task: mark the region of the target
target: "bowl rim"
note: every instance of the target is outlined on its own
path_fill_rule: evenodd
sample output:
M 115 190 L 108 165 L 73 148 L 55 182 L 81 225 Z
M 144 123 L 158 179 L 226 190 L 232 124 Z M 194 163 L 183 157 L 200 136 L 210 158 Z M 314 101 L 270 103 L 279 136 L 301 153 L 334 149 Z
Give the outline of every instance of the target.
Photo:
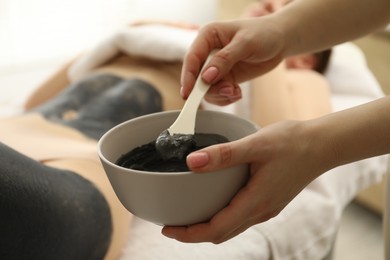
M 105 133 L 103 135 L 99 140 L 97 146 L 98 154 L 99 158 L 109 165 L 119 170 L 134 174 L 143 174 L 154 175 L 163 176 L 161 175 L 168 176 L 193 175 L 197 174 L 192 171 L 168 172 L 154 172 L 146 171 L 131 169 L 117 165 L 106 158 L 103 154 L 101 150 L 102 145 L 107 138 L 110 134 L 118 129 L 123 127 L 123 126 L 135 121 L 145 120 L 150 117 L 154 117 L 163 114 L 176 114 L 180 113 L 180 110 L 171 110 L 167 111 L 163 111 L 147 114 L 142 116 L 127 120 L 115 126 L 110 129 Z M 229 113 L 220 111 L 210 110 L 200 110 L 196 113 L 203 113 L 207 114 L 209 113 L 214 114 L 218 114 L 223 116 L 232 118 L 237 119 L 250 124 L 256 129 L 259 129 L 259 126 L 254 122 L 239 116 Z M 200 174 L 212 174 L 217 172 L 203 172 Z

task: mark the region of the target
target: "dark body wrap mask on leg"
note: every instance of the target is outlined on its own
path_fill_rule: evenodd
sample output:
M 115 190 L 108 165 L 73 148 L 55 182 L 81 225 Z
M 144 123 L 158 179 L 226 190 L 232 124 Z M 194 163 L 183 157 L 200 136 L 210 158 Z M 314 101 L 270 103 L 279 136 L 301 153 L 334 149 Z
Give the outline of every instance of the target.
M 80 82 L 67 88 L 59 96 L 33 111 L 43 114 L 49 120 L 53 122 L 69 126 L 78 130 L 91 138 L 98 139 L 107 131 L 114 126 L 127 120 L 144 115 L 162 111 L 162 101 L 160 93 L 150 84 L 140 79 L 123 79 L 119 77 L 111 75 L 104 74 L 100 75 L 91 76 Z
M 112 220 L 109 206 L 103 195 L 90 181 L 71 171 L 50 167 L 31 159 L 7 146 L 0 143 L 0 259 L 103 259 L 109 247 L 112 237 Z M 97 140 L 110 128 L 126 120 L 149 113 L 162 111 L 162 102 L 160 94 L 152 86 L 145 82 L 137 79 L 126 80 L 112 75 L 98 75 L 90 77 L 71 86 L 50 101 L 32 111 L 40 113 L 50 121 L 74 128 L 89 137 Z
M 70 171 L 62 170 L 46 166 L 21 154 L 7 146 L 0 144 L 0 211 L 0 259 L 102 259 L 106 253 L 110 242 L 112 227 L 110 211 L 106 201 L 102 195 L 91 182 Z

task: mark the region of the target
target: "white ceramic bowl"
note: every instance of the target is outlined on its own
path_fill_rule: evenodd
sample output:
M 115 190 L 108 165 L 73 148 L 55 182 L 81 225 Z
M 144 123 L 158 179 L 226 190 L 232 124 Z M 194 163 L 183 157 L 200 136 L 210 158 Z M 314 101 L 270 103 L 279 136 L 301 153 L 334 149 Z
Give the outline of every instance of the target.
M 143 145 L 156 139 L 161 132 L 169 127 L 177 117 L 180 111 L 170 111 L 151 114 L 127 121 L 109 130 L 99 141 L 98 148 L 99 156 L 106 173 L 115 192 L 124 207 L 134 215 L 148 221 L 161 225 L 173 225 L 178 226 L 194 224 L 206 221 L 228 204 L 232 198 L 247 181 L 249 172 L 248 165 L 241 165 L 213 172 L 197 174 L 190 172 L 176 172 L 172 173 L 162 172 L 149 172 L 129 169 L 114 164 L 120 156 L 137 147 Z M 212 111 L 199 111 L 197 115 L 196 133 L 215 133 L 226 137 L 231 141 L 239 139 L 257 131 L 257 126 L 249 121 L 227 113 Z

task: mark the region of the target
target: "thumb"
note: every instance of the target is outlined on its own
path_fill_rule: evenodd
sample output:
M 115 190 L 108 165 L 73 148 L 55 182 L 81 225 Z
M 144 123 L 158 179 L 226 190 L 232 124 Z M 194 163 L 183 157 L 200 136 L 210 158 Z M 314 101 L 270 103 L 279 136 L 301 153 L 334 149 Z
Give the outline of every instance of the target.
M 249 162 L 249 158 L 248 153 L 249 150 L 245 140 L 242 139 L 235 141 L 221 144 L 213 145 L 192 153 L 187 156 L 187 164 L 190 169 L 195 172 L 205 172 L 218 170 L 232 166 L 247 163 Z
M 224 78 L 233 76 L 233 74 L 228 76 L 234 66 L 239 62 L 249 57 L 247 45 L 241 41 L 241 43 L 235 36 L 231 42 L 222 48 L 218 50 L 210 61 L 206 66 L 207 66 L 202 73 L 202 78 L 206 83 L 210 84 L 214 84 Z M 231 81 L 236 79 L 230 78 Z

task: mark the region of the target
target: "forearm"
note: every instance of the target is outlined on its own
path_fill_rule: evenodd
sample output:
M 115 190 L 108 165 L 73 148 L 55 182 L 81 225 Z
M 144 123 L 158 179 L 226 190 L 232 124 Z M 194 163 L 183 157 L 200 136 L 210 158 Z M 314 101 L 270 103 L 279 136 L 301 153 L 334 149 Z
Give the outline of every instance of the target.
M 279 11 L 273 14 L 275 20 L 281 27 L 286 35 L 286 55 L 291 55 L 304 52 L 313 51 L 326 48 L 333 45 L 358 38 L 383 27 L 390 22 L 390 0 L 363 1 L 345 0 L 329 0 L 325 1 L 317 0 L 296 0 Z
M 380 155 L 390 153 L 390 96 L 384 98 L 353 108 L 325 116 L 308 122 L 311 136 L 314 141 L 311 145 L 315 146 L 313 154 L 316 160 L 323 161 L 326 170 L 355 161 Z

